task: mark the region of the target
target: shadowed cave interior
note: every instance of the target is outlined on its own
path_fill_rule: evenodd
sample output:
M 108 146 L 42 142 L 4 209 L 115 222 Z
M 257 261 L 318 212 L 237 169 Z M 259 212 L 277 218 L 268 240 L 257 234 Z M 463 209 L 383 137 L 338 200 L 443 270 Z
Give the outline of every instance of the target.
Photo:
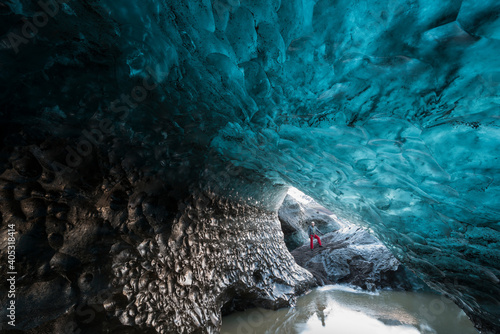
M 0 138 L 1 281 L 6 281 L 8 226 L 16 226 L 16 330 L 31 333 L 87 332 L 132 333 L 217 333 L 221 324 L 221 308 L 236 297 L 253 305 L 273 308 L 294 305 L 296 296 L 315 285 L 311 273 L 296 264 L 284 242 L 277 213 L 289 187 L 296 187 L 343 219 L 370 228 L 394 255 L 432 288 L 448 296 L 463 309 L 483 334 L 500 331 L 500 181 L 498 176 L 500 151 L 499 89 L 500 5 L 494 1 L 451 0 L 441 1 L 248 0 L 158 1 L 27 1 L 0 2 Z M 8 293 L 2 289 L 0 297 L 3 305 Z M 2 327 L 8 317 L 1 309 Z

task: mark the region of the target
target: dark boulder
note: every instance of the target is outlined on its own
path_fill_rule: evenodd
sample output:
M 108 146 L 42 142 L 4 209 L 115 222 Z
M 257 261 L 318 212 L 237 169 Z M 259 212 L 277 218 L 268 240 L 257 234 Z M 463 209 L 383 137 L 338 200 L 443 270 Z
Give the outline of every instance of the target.
M 369 290 L 388 288 L 402 290 L 418 290 L 427 288 L 425 284 L 401 264 L 383 244 L 366 230 L 358 227 L 347 227 L 338 231 L 329 233 L 321 238 L 323 247 L 319 247 L 315 240 L 313 252 L 308 242 L 291 253 L 298 264 L 307 269 L 313 274 L 320 285 L 342 283 L 351 284 Z

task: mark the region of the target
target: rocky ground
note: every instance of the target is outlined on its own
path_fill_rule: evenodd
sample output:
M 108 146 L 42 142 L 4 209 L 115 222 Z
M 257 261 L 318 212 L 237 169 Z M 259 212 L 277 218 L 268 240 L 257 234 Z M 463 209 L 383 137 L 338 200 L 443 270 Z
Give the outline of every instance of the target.
M 348 283 L 369 290 L 388 288 L 402 290 L 417 290 L 425 288 L 425 284 L 399 262 L 383 244 L 366 230 L 358 227 L 346 227 L 341 230 L 329 233 L 321 237 L 323 247 L 319 247 L 315 240 L 314 249 L 310 250 L 309 240 L 302 246 L 296 249 L 292 253 L 297 263 L 312 273 L 320 285 L 340 283 Z

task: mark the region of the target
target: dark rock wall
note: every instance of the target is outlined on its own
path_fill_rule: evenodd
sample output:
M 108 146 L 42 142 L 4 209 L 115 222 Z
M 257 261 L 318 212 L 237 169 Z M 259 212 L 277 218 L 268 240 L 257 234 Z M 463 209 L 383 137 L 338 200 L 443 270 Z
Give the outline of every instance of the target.
M 293 305 L 296 295 L 312 285 L 312 275 L 297 265 L 285 246 L 277 214 L 198 192 L 185 196 L 185 190 L 172 188 L 162 183 L 160 177 L 144 176 L 144 169 L 127 169 L 126 163 L 134 154 L 132 149 L 123 156 L 120 164 L 113 164 L 111 155 L 98 151 L 71 174 L 56 174 L 44 165 L 44 157 L 54 153 L 59 145 L 52 146 L 49 139 L 42 143 L 4 148 L 3 170 L 0 176 L 1 192 L 0 202 L 1 222 L 0 262 L 7 263 L 7 225 L 14 224 L 16 229 L 17 269 L 17 329 L 32 333 L 94 333 L 98 332 L 127 333 L 155 331 L 162 333 L 216 333 L 220 325 L 222 308 L 225 312 L 256 305 L 274 308 Z M 7 329 L 5 310 L 0 311 L 2 325 Z M 6 290 L 2 290 L 0 297 L 3 306 L 7 301 Z M 6 270 L 1 270 L 0 279 L 5 282 Z
M 294 305 L 295 296 L 311 285 L 312 277 L 307 271 L 298 266 L 286 249 L 276 214 L 267 213 L 241 205 L 199 195 L 187 204 L 182 214 L 175 220 L 170 237 L 163 234 L 154 235 L 134 247 L 122 242 L 118 248 L 123 248 L 113 260 L 114 285 L 121 287 L 128 304 L 124 309 L 110 307 L 124 324 L 155 327 L 160 333 L 187 333 L 195 329 L 214 334 L 220 326 L 222 306 L 227 310 L 235 308 L 259 305 L 272 308 Z

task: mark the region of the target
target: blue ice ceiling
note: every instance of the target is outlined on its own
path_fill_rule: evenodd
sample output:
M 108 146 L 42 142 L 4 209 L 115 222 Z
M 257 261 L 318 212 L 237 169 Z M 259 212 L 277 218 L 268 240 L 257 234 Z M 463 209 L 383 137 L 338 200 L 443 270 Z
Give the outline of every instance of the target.
M 59 10 L 36 34 L 19 42 L 12 34 L 23 36 L 23 16 L 30 22 L 43 8 L 29 1 L 10 1 L 0 6 L 3 33 L 0 54 L 4 116 L 12 122 L 41 122 L 58 134 L 79 133 L 89 124 L 107 117 L 115 120 L 114 133 L 140 143 L 153 168 L 164 170 L 164 178 L 190 185 L 190 189 L 200 185 L 224 196 L 235 196 L 255 205 L 276 207 L 287 186 L 294 186 L 353 221 L 370 226 L 402 260 L 442 291 L 449 293 L 470 314 L 476 314 L 485 328 L 500 327 L 500 179 L 499 174 L 500 140 L 500 3 L 496 1 L 396 1 L 290 0 L 110 1 L 72 1 L 54 6 Z M 143 100 L 127 103 L 121 96 L 133 95 L 134 87 L 144 86 L 144 80 L 156 85 Z M 126 117 L 112 105 L 127 109 Z

